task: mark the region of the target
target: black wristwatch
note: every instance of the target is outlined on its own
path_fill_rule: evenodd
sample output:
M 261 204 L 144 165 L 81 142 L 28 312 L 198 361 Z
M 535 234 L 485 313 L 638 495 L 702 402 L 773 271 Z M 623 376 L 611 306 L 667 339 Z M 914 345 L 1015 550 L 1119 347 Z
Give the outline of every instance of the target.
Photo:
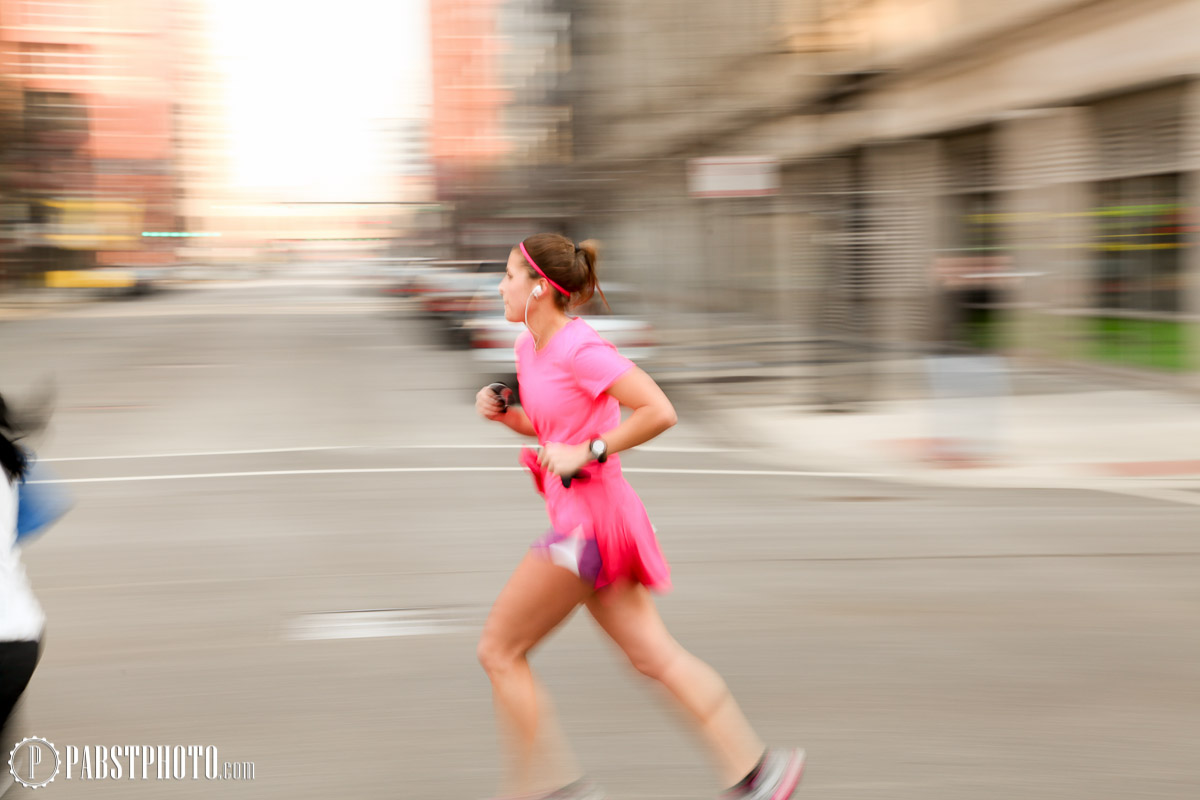
M 608 448 L 606 442 L 597 436 L 589 441 L 589 450 L 593 459 L 602 464 L 606 462 L 608 454 Z

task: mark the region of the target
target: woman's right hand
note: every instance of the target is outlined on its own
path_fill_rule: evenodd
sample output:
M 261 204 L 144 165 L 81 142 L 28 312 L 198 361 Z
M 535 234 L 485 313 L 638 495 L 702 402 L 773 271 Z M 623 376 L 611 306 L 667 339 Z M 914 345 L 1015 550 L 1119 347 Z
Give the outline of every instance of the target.
M 490 387 L 486 386 L 476 394 L 476 410 L 483 418 L 494 421 L 499 421 L 504 417 L 503 404 L 500 398 L 492 391 Z

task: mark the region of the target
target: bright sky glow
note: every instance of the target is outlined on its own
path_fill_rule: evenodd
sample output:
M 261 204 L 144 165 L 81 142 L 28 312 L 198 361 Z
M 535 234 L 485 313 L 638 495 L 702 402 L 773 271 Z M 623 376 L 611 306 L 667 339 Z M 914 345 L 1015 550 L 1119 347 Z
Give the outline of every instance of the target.
M 232 189 L 267 192 L 281 198 L 331 201 L 391 199 L 384 169 L 397 119 L 426 117 L 429 100 L 429 38 L 426 0 L 339 0 L 327 3 L 299 3 L 294 0 L 211 0 L 215 55 L 225 83 Z

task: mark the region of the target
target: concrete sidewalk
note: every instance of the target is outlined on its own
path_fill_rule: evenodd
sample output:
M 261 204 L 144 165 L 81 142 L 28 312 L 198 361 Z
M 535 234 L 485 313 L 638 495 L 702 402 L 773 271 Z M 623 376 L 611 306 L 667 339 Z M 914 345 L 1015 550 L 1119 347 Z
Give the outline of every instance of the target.
M 710 417 L 725 435 L 759 451 L 773 463 L 795 469 L 842 472 L 940 484 L 1044 487 L 1087 484 L 1095 487 L 1200 484 L 1200 401 L 1180 394 L 1149 390 L 1097 390 L 984 398 L 897 400 L 864 404 L 859 412 L 827 414 L 814 407 L 795 405 L 708 407 Z

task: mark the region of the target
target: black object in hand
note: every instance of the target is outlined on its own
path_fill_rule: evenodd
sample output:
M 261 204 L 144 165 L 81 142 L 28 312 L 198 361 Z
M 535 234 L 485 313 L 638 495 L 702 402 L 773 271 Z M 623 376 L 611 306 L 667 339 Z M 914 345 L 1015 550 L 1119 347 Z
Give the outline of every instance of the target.
M 513 393 L 512 388 L 501 382 L 496 382 L 491 384 L 487 387 L 500 399 L 501 403 L 500 413 L 506 413 L 510 404 Z

